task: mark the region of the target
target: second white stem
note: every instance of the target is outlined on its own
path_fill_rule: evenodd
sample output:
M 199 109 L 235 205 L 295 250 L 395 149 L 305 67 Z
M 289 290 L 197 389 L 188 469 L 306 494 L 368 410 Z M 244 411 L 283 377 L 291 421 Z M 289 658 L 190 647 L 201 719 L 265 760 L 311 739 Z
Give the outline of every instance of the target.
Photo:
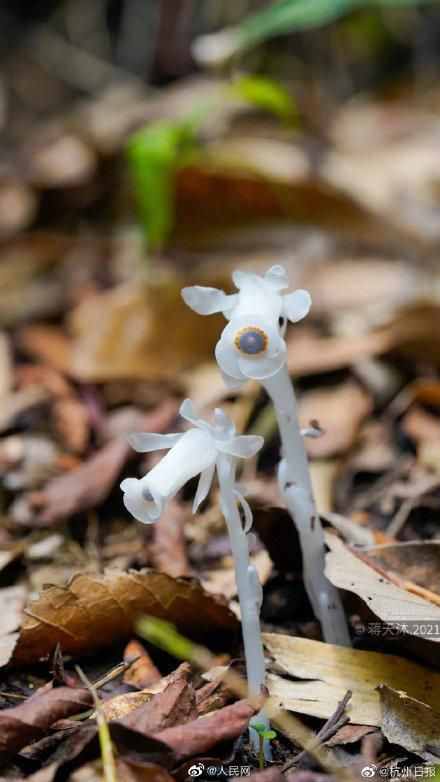
M 329 581 L 324 574 L 325 560 L 325 543 L 322 527 L 315 503 L 308 460 L 300 428 L 295 395 L 286 364 L 275 375 L 262 382 L 273 402 L 281 438 L 283 457 L 279 469 L 279 484 L 288 509 L 299 533 L 303 560 L 304 583 L 315 614 L 320 621 L 325 641 L 346 646 L 350 646 L 350 638 L 343 608 L 338 591 Z
M 217 466 L 222 510 L 227 525 L 235 567 L 235 575 L 240 607 L 243 639 L 248 683 L 250 695 L 260 696 L 265 680 L 265 663 L 260 624 L 261 588 L 255 568 L 250 562 L 247 536 L 240 516 L 235 489 L 235 476 L 236 464 L 233 458 L 223 455 L 219 458 Z M 252 721 L 257 723 L 269 724 L 262 711 Z M 258 749 L 258 738 L 255 731 L 251 731 L 251 738 L 255 748 Z M 265 749 L 266 759 L 268 759 L 268 748 Z

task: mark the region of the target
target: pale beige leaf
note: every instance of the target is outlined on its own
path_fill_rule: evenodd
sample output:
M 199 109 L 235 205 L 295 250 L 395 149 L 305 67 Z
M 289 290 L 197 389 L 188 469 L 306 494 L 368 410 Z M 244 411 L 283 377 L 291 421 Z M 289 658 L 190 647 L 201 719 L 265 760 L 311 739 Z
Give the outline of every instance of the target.
M 394 622 L 409 623 L 405 631 L 420 638 L 417 628 L 417 622 L 424 623 L 428 621 L 432 623 L 440 623 L 440 607 L 429 601 L 402 588 L 386 578 L 383 572 L 378 572 L 358 557 L 337 538 L 333 535 L 328 535 L 326 539 L 330 550 L 326 558 L 326 567 L 325 572 L 330 581 L 336 586 L 354 593 L 364 601 L 375 615 L 385 622 L 390 623 Z M 440 638 L 438 634 L 431 635 L 429 640 L 439 642 Z
M 440 703 L 440 674 L 432 672 L 417 664 L 396 656 L 347 648 L 299 637 L 265 633 L 264 638 L 265 647 L 274 661 L 272 669 L 278 673 L 269 673 L 268 684 L 270 694 L 280 701 L 283 707 L 297 712 L 327 719 L 333 714 L 339 701 L 343 698 L 348 689 L 353 693 L 347 708 L 350 723 L 379 726 L 382 720 L 379 694 L 376 688 L 383 684 L 398 690 L 406 690 L 411 697 L 421 700 L 434 707 Z M 293 681 L 280 676 L 278 672 L 306 681 Z

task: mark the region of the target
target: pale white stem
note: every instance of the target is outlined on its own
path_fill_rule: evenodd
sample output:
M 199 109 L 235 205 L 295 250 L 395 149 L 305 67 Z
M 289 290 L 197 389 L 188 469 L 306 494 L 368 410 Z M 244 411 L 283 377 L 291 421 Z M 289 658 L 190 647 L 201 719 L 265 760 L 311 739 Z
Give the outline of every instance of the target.
M 221 506 L 228 530 L 234 562 L 237 589 L 239 600 L 249 693 L 254 696 L 260 695 L 265 682 L 265 664 L 260 622 L 261 588 L 255 568 L 250 563 L 248 542 L 238 508 L 235 480 L 236 460 L 224 453 L 218 457 L 217 465 Z M 261 712 L 251 720 L 257 723 L 269 724 L 263 712 Z M 258 750 L 259 743 L 256 731 L 251 731 L 251 739 L 255 749 Z M 269 759 L 270 746 L 265 747 L 266 759 Z
M 315 614 L 321 624 L 324 639 L 328 642 L 346 646 L 350 646 L 350 638 L 344 612 L 338 591 L 324 575 L 325 555 L 325 545 L 323 532 L 314 499 L 308 460 L 299 424 L 296 400 L 286 364 L 274 376 L 261 381 L 273 402 L 281 437 L 283 457 L 279 469 L 279 478 L 280 488 L 285 498 L 286 504 L 299 533 L 303 560 L 304 583 Z

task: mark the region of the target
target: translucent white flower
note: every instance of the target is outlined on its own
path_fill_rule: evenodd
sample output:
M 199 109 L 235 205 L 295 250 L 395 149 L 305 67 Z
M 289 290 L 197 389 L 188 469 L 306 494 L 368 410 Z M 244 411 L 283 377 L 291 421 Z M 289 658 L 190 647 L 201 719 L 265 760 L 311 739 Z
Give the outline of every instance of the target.
M 130 443 L 135 450 L 141 453 L 164 449 L 169 449 L 167 454 L 142 479 L 128 478 L 121 483 L 124 505 L 134 517 L 143 523 L 151 523 L 157 520 L 163 511 L 166 501 L 177 493 L 188 480 L 200 475 L 198 486 L 193 505 L 194 513 L 208 494 L 217 464 L 222 455 L 233 459 L 250 457 L 256 454 L 263 444 L 263 438 L 258 436 L 244 435 L 237 435 L 234 425 L 221 409 L 215 409 L 213 425 L 198 417 L 193 408 L 191 400 L 187 399 L 181 404 L 180 415 L 194 426 L 186 432 L 163 435 L 157 434 L 132 434 L 129 438 Z M 240 495 L 240 502 L 246 503 Z
M 288 286 L 286 269 L 278 265 L 272 267 L 262 276 L 249 272 L 235 271 L 232 277 L 239 293 L 228 295 L 219 289 L 196 286 L 183 289 L 182 294 L 185 303 L 198 313 L 206 315 L 221 312 L 230 321 L 224 330 L 216 347 L 215 355 L 226 381 L 233 385 L 248 378 L 262 380 L 275 374 L 286 361 L 286 345 L 283 337 L 286 321 L 297 322 L 306 316 L 311 306 L 311 296 L 306 290 L 297 290 L 289 294 L 282 293 Z

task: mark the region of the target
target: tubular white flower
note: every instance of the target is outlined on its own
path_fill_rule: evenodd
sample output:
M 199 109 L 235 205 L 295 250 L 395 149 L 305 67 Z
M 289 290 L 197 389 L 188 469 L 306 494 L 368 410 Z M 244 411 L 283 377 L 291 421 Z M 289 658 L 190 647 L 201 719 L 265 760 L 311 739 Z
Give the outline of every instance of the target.
M 270 377 L 279 371 L 286 359 L 286 346 L 283 336 L 285 321 L 296 322 L 306 316 L 311 306 L 311 298 L 306 290 L 298 290 L 283 296 L 282 291 L 288 287 L 287 273 L 282 266 L 277 265 L 272 267 L 262 276 L 250 272 L 234 271 L 233 280 L 238 290 L 238 294 L 228 295 L 217 289 L 198 286 L 183 289 L 182 294 L 185 302 L 194 310 L 200 314 L 212 314 L 216 312 L 222 312 L 229 323 L 224 330 L 216 347 L 215 355 L 227 384 L 233 387 L 249 378 L 261 380 Z
M 149 452 L 162 449 L 170 449 L 165 457 L 153 467 L 149 473 L 140 479 L 128 478 L 121 483 L 124 505 L 135 518 L 144 523 L 151 523 L 158 520 L 165 506 L 166 501 L 173 496 L 191 479 L 200 474 L 200 479 L 193 506 L 194 513 L 209 492 L 219 455 L 224 454 L 234 458 L 247 458 L 256 454 L 263 444 L 263 437 L 247 435 L 238 436 L 234 426 L 228 417 L 219 409 L 215 411 L 213 425 L 198 417 L 193 408 L 191 401 L 187 399 L 181 404 L 180 415 L 193 424 L 193 428 L 182 434 L 159 435 L 138 433 L 130 435 L 129 440 L 134 449 L 140 452 Z

